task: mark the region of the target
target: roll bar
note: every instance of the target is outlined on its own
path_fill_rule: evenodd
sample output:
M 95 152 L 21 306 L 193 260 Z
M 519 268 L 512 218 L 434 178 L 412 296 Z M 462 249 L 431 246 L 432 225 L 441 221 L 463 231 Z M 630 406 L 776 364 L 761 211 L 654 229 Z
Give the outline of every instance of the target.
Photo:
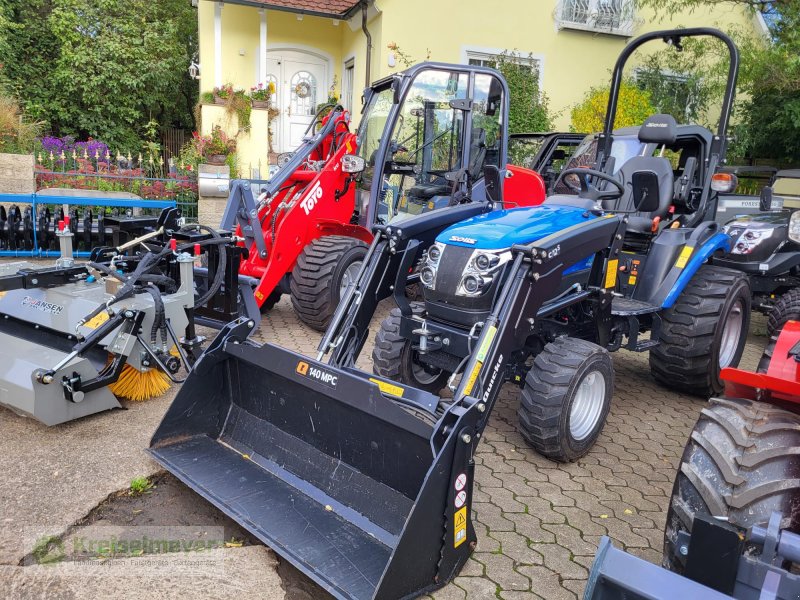
M 713 37 L 722 41 L 728 48 L 730 59 L 727 82 L 719 121 L 711 152 L 718 155 L 720 162 L 724 161 L 727 144 L 727 131 L 735 96 L 740 60 L 738 48 L 730 37 L 716 28 L 700 27 L 683 29 L 661 30 L 647 33 L 636 38 L 625 47 L 616 62 L 613 73 L 603 132 L 600 136 L 600 146 L 598 150 L 598 164 L 603 166 L 611 151 L 613 130 L 624 69 L 629 58 L 639 47 L 651 41 L 659 39 L 681 51 L 681 39 L 688 37 Z

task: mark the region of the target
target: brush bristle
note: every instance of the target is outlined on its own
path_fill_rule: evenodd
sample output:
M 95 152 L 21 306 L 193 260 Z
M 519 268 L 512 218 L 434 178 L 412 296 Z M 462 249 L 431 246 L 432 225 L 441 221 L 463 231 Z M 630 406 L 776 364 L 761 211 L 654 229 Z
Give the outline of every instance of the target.
M 134 401 L 142 401 L 162 395 L 170 388 L 171 383 L 167 375 L 158 369 L 152 368 L 144 372 L 125 364 L 118 380 L 109 386 L 112 393 L 119 397 Z

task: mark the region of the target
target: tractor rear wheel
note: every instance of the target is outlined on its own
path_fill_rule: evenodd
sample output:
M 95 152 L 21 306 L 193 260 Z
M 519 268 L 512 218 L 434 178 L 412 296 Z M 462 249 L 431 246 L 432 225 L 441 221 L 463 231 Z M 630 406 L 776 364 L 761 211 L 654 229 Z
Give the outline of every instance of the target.
M 372 354 L 373 362 L 373 371 L 376 375 L 396 381 L 436 394 L 447 384 L 450 373 L 441 369 L 429 366 L 420 361 L 418 353 L 412 347 L 411 341 L 400 335 L 400 327 L 401 313 L 398 307 L 391 311 L 390 316 L 383 320 L 375 337 L 375 342 Z M 412 303 L 412 310 L 417 314 L 421 314 L 424 309 L 422 303 Z
M 524 383 L 518 414 L 521 434 L 538 452 L 553 460 L 564 462 L 576 460 L 586 454 L 594 443 L 602 430 L 609 410 L 614 384 L 613 362 L 607 350 L 595 344 L 577 338 L 561 337 L 546 345 L 542 352 L 537 355 Z
M 796 532 L 800 529 L 800 473 L 797 466 L 797 457 L 800 452 L 800 416 L 769 404 L 742 399 L 714 399 L 702 411 L 686 446 L 675 482 L 665 529 L 663 566 L 682 574 L 684 566 L 682 554 L 676 547 L 680 531 L 691 531 L 693 519 L 699 514 L 725 518 L 734 525 L 745 528 L 755 525 L 766 526 L 772 511 L 783 514 L 781 526 Z
M 292 305 L 302 321 L 316 330 L 324 331 L 328 324 L 346 288 L 356 277 L 367 251 L 367 245 L 358 239 L 344 236 L 326 236 L 314 240 L 304 248 L 292 272 L 290 287 Z
M 745 346 L 750 321 L 751 299 L 749 283 L 745 275 L 735 270 L 707 265 L 701 267 L 670 309 L 664 311 L 658 346 L 651 350 L 649 358 L 650 370 L 655 379 L 668 387 L 705 398 L 721 392 L 724 387 L 719 375 L 722 368 L 738 365 Z
M 771 309 L 768 315 L 767 331 L 769 336 L 778 336 L 784 324 L 789 320 L 800 321 L 800 289 L 793 289 L 780 296 Z

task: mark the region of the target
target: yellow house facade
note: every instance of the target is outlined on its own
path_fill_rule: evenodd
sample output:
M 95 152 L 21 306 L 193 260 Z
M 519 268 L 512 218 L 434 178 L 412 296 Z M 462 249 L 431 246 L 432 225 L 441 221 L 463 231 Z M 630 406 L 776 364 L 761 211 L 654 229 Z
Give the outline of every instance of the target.
M 238 156 L 242 176 L 266 176 L 270 155 L 267 128 L 272 132 L 272 153 L 288 152 L 297 145 L 317 106 L 333 95 L 352 112 L 356 124 L 359 119 L 362 89 L 370 82 L 402 69 L 407 61 L 429 60 L 478 64 L 508 50 L 536 60 L 543 91 L 547 94 L 558 130 L 568 128 L 570 108 L 580 101 L 590 87 L 607 84 L 614 61 L 630 38 L 647 31 L 680 26 L 714 26 L 726 29 L 732 27 L 761 36 L 767 31 L 761 16 L 729 4 L 658 19 L 652 10 L 639 8 L 634 0 L 367 0 L 198 0 L 200 89 L 201 93 L 228 84 L 248 90 L 258 84 L 275 84 L 271 121 L 266 110 L 253 110 L 250 130 L 238 136 Z M 207 134 L 216 123 L 234 133 L 239 128 L 220 105 L 202 105 L 202 130 Z

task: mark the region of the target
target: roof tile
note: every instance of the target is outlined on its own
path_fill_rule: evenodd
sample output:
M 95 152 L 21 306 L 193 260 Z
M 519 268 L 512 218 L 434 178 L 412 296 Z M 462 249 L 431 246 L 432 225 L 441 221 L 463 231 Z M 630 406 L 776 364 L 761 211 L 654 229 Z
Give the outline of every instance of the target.
M 268 7 L 273 7 L 277 9 L 284 8 L 300 11 L 307 11 L 328 14 L 332 16 L 342 16 L 349 10 L 358 4 L 360 0 L 253 0 Z

